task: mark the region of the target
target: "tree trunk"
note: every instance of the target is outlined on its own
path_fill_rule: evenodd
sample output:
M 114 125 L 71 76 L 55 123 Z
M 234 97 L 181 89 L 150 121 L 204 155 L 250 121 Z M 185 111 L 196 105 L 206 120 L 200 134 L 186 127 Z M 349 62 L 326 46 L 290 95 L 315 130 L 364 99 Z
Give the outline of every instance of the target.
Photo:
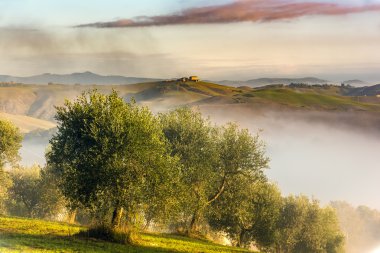
M 237 247 L 243 248 L 241 247 L 245 246 L 243 245 L 245 233 L 246 232 L 245 229 L 242 229 L 240 233 L 238 238 Z
M 143 229 L 145 231 L 147 231 L 149 228 L 152 220 L 153 219 L 149 217 L 148 219 L 147 217 L 146 223 Z
M 191 234 L 197 231 L 198 229 L 198 223 L 200 211 L 198 208 L 193 214 L 192 218 L 190 223 L 189 234 Z
M 68 216 L 68 223 L 73 224 L 75 223 L 77 213 L 77 209 L 72 209 L 74 210 L 70 210 Z
M 213 196 L 208 200 L 207 205 L 211 204 L 213 202 L 219 198 L 224 191 L 225 190 L 226 182 L 226 175 L 224 175 L 223 178 L 222 182 L 218 190 L 218 192 L 216 192 L 214 196 Z
M 111 222 L 113 227 L 116 228 L 120 226 L 121 220 L 123 213 L 123 208 L 121 207 L 115 207 L 114 212 L 113 210 L 112 220 Z

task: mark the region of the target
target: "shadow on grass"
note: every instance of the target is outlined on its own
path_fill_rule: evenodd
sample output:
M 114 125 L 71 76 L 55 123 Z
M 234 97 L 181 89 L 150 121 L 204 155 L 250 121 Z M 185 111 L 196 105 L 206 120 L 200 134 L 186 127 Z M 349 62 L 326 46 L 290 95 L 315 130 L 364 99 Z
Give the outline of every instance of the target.
M 125 245 L 97 240 L 78 238 L 74 236 L 64 236 L 42 235 L 36 235 L 17 233 L 0 233 L 0 251 L 5 250 L 5 252 L 25 252 L 23 251 L 32 252 L 90 252 L 99 253 L 108 252 L 117 253 L 121 252 L 126 253 L 145 252 L 150 253 L 169 252 L 178 253 L 178 251 L 172 250 L 166 250 L 158 247 Z

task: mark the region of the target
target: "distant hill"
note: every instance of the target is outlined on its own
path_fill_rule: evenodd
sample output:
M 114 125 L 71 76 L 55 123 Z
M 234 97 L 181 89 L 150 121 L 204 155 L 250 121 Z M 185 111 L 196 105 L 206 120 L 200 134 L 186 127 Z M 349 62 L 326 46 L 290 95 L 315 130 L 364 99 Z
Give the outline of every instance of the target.
M 311 85 L 314 84 L 324 84 L 329 83 L 329 81 L 313 77 L 305 77 L 303 78 L 265 78 L 253 79 L 245 81 L 238 81 L 226 80 L 216 82 L 225 85 L 237 87 L 241 86 L 256 87 L 260 87 L 275 84 L 281 84 L 288 85 L 292 83 L 302 83 Z
M 159 81 L 161 79 L 144 78 L 132 77 L 118 76 L 114 75 L 108 76 L 99 75 L 91 72 L 82 72 L 84 73 L 79 73 L 65 74 L 63 75 L 46 73 L 41 75 L 37 75 L 28 77 L 17 77 L 5 75 L 0 75 L 0 82 L 9 82 L 29 84 L 47 84 L 51 83 L 62 84 L 81 84 L 85 85 L 96 84 L 102 85 L 121 84 L 129 84 L 145 82 Z
M 127 101 L 133 98 L 139 103 L 148 106 L 156 112 L 186 105 L 197 106 L 209 106 L 227 108 L 231 106 L 251 108 L 255 110 L 296 110 L 341 111 L 352 111 L 376 113 L 380 113 L 380 99 L 375 96 L 380 92 L 380 85 L 362 88 L 342 87 L 338 85 L 313 85 L 299 84 L 290 86 L 274 85 L 259 88 L 243 87 L 233 87 L 207 82 L 157 81 L 153 82 L 124 85 L 81 85 L 77 86 L 71 85 L 12 85 L 0 86 L 0 112 L 16 115 L 22 115 L 54 122 L 55 106 L 63 105 L 65 99 L 73 100 L 84 91 L 94 88 L 103 93 L 109 93 L 114 89 Z
M 380 95 L 380 84 L 376 84 L 378 85 L 371 86 L 367 86 L 358 88 L 350 89 L 347 93 L 346 95 L 351 96 L 373 96 Z
M 356 79 L 352 80 L 349 80 L 341 82 L 346 85 L 350 85 L 356 87 L 368 86 L 369 84 L 366 82 L 361 80 Z

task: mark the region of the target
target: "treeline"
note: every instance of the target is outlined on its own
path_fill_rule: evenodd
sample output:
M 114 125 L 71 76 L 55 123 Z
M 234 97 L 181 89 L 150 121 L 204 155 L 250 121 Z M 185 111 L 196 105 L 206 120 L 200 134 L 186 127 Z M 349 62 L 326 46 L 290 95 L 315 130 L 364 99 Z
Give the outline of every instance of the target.
M 321 208 L 318 202 L 302 196 L 282 197 L 277 187 L 268 181 L 264 173 L 269 161 L 265 154 L 265 148 L 258 135 L 252 136 L 247 129 L 241 129 L 234 123 L 216 126 L 198 112 L 187 108 L 181 108 L 165 113 L 154 115 L 148 108 L 140 106 L 133 102 L 127 103 L 115 92 L 106 96 L 93 91 L 85 93 L 74 101 L 67 101 L 63 107 L 57 107 L 58 130 L 50 141 L 50 147 L 46 154 L 47 164 L 45 168 L 1 170 L 1 192 L 2 212 L 10 214 L 52 219 L 66 214 L 72 221 L 76 220 L 94 226 L 95 234 L 151 229 L 181 233 L 193 236 L 224 234 L 236 245 L 242 247 L 254 247 L 267 252 L 289 253 L 296 252 L 343 252 L 344 239 L 333 208 Z M 0 125 L 0 138 L 5 144 L 0 146 L 2 165 L 15 163 L 21 139 L 16 129 L 7 123 Z
M 331 205 L 336 211 L 339 218 L 342 230 L 348 239 L 346 244 L 347 252 L 353 252 L 351 253 L 362 252 L 375 252 L 375 248 L 379 249 L 380 243 L 380 212 L 365 206 L 354 207 L 346 202 L 339 201 L 337 202 L 332 202 Z

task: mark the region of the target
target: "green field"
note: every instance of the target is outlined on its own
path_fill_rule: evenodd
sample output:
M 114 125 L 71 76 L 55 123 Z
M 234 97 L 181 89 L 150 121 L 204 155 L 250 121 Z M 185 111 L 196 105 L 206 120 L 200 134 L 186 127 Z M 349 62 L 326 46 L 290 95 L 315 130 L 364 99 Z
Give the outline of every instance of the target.
M 135 245 L 125 245 L 113 243 L 92 239 L 83 239 L 74 235 L 81 231 L 86 231 L 85 227 L 60 223 L 29 219 L 0 217 L 0 253 L 21 252 L 98 252 L 110 252 L 114 253 L 121 252 L 191 252 L 203 252 L 207 253 L 228 252 L 249 252 L 249 251 L 237 248 L 218 245 L 208 241 L 195 239 L 176 235 L 160 234 L 138 234 Z
M 279 105 L 290 108 L 302 108 L 316 110 L 333 110 L 344 111 L 353 110 L 357 111 L 380 112 L 380 103 L 368 103 L 360 102 L 354 97 L 349 97 L 333 94 L 335 93 L 323 92 L 319 90 L 305 89 L 304 90 L 287 88 L 264 88 L 262 89 L 256 89 L 242 94 L 241 97 L 245 97 L 245 103 L 267 104 L 270 103 Z

